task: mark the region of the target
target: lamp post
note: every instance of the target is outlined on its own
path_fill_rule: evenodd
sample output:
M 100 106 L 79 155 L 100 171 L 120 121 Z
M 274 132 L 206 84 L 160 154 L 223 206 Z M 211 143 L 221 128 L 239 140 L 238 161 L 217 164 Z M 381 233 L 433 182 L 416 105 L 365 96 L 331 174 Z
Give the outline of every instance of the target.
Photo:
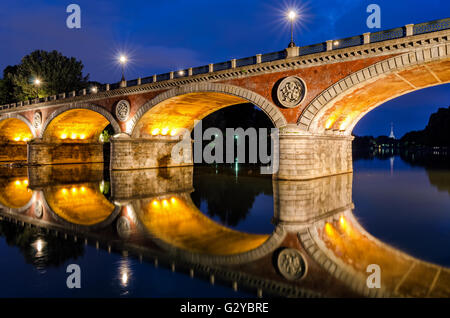
M 124 72 L 124 68 L 127 61 L 127 57 L 125 55 L 121 55 L 119 58 L 119 61 L 122 67 L 122 76 L 121 81 L 123 82 L 125 81 Z
M 34 81 L 35 87 L 36 85 L 37 98 L 39 98 L 39 87 L 41 83 L 41 80 L 38 78 L 37 77 Z
M 296 46 L 293 39 L 293 28 L 294 20 L 296 19 L 297 15 L 298 14 L 294 11 L 292 10 L 290 11 L 289 11 L 287 16 L 290 21 L 291 31 L 291 40 L 288 46 L 289 47 L 294 47 Z

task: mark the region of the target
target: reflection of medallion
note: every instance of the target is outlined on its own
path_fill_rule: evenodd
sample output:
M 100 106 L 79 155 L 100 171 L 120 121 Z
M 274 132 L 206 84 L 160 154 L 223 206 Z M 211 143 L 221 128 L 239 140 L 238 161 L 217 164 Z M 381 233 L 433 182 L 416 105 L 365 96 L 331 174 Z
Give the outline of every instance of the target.
M 129 237 L 130 236 L 131 228 L 129 220 L 126 217 L 122 216 L 118 218 L 116 227 L 118 235 L 122 238 L 125 239 Z
M 34 115 L 33 120 L 33 124 L 34 128 L 39 129 L 42 123 L 42 117 L 40 112 L 35 112 Z
M 116 116 L 119 120 L 123 122 L 127 120 L 129 116 L 130 112 L 130 103 L 126 100 L 121 100 L 117 103 L 115 111 L 116 115 Z
M 277 98 L 279 103 L 283 106 L 288 108 L 292 108 L 297 106 L 301 103 L 305 96 L 306 91 L 306 87 L 303 81 L 299 78 L 295 76 L 291 76 L 283 79 L 279 84 L 277 88 Z
M 306 272 L 306 263 L 302 255 L 298 250 L 290 248 L 286 248 L 279 253 L 277 262 L 279 271 L 286 279 L 291 280 L 295 280 L 300 278 L 304 276 Z
M 36 201 L 35 206 L 34 213 L 37 219 L 38 218 L 42 218 L 43 214 L 43 207 L 40 201 Z

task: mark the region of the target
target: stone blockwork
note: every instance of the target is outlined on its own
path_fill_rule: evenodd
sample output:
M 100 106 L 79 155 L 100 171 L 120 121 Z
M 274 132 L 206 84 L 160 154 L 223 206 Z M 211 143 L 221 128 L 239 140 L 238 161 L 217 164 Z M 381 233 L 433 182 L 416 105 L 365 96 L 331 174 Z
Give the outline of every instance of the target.
M 26 161 L 27 159 L 27 145 L 25 144 L 0 144 L 0 162 L 11 161 Z
M 280 130 L 279 147 L 279 170 L 275 175 L 276 179 L 305 180 L 345 173 L 352 172 L 352 143 L 353 137 L 349 136 L 318 135 L 306 134 L 299 131 L 297 127 L 287 127 L 284 129 Z
M 139 170 L 112 170 L 111 173 L 112 198 L 116 201 L 124 201 L 164 195 L 168 194 L 188 192 L 189 193 L 193 191 L 193 166 L 179 167 Z
M 353 173 L 349 173 L 303 181 L 281 180 L 273 180 L 274 202 L 274 219 L 280 224 L 285 226 L 303 224 L 308 224 L 319 219 L 338 212 L 346 210 L 352 207 L 352 187 Z
M 103 143 L 48 143 L 41 140 L 34 140 L 28 144 L 28 163 L 32 165 L 58 164 L 79 163 L 98 163 L 104 161 L 103 154 Z
M 180 143 L 180 139 L 162 136 L 160 137 L 148 138 L 142 139 L 125 137 L 111 138 L 111 170 L 118 170 L 141 169 L 151 168 L 187 166 L 193 165 L 192 150 L 191 144 L 185 147 L 180 147 L 176 157 L 172 156 L 172 148 Z

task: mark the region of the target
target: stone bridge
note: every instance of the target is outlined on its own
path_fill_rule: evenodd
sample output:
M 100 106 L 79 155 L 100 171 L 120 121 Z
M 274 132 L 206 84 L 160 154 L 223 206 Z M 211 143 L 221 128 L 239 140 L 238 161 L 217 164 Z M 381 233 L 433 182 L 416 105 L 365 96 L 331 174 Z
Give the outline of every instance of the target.
M 171 156 L 173 146 L 180 140 L 182 129 L 193 129 L 194 122 L 224 107 L 250 102 L 265 112 L 280 133 L 278 178 L 303 180 L 352 171 L 351 145 L 353 128 L 360 119 L 371 110 L 389 100 L 420 89 L 450 82 L 450 19 L 444 19 L 336 40 L 303 47 L 293 47 L 282 51 L 177 71 L 99 87 L 94 90 L 75 91 L 0 107 L 0 161 L 22 160 L 34 165 L 62 163 L 103 162 L 103 145 L 99 140 L 100 134 L 107 125 L 111 125 L 115 133 L 111 141 L 110 166 L 112 170 L 119 170 L 192 165 L 192 152 L 183 153 L 183 162 L 175 162 Z

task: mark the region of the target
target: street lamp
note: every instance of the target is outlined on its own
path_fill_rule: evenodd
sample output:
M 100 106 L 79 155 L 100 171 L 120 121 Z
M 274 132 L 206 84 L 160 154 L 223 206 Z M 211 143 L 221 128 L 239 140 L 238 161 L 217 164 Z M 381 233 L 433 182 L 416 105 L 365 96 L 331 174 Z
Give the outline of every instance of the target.
M 289 47 L 294 47 L 296 46 L 293 40 L 293 27 L 294 21 L 297 17 L 297 13 L 294 11 L 292 10 L 288 12 L 287 16 L 290 21 L 291 29 L 291 40 L 288 46 Z
M 34 83 L 36 87 L 37 94 L 37 98 L 39 98 L 39 87 L 41 83 L 41 80 L 38 78 L 37 77 L 34 81 Z
M 125 64 L 126 64 L 128 60 L 126 56 L 124 55 L 120 55 L 119 60 L 119 61 L 122 66 L 122 77 L 121 81 L 124 82 L 125 80 L 124 74 L 124 70 Z

